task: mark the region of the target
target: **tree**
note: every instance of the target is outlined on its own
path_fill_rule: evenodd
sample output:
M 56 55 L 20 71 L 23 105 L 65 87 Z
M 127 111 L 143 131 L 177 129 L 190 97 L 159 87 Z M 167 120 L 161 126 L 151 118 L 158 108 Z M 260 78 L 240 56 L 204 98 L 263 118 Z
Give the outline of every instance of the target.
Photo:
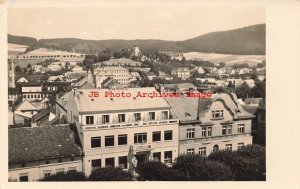
M 236 91 L 236 94 L 238 98 L 246 98 L 247 96 L 251 96 L 252 93 L 250 87 L 245 83 L 244 82 L 241 86 L 237 87 L 235 91 Z
M 110 60 L 111 56 L 111 54 L 110 49 L 106 48 L 108 49 L 105 49 L 98 54 L 98 61 L 100 62 Z
M 124 171 L 120 168 L 110 167 L 105 167 L 107 168 L 102 168 L 94 169 L 90 175 L 88 179 L 90 181 L 131 181 L 132 179 L 132 175 L 131 177 L 130 173 Z
M 159 161 L 150 161 L 148 162 L 139 164 L 138 169 L 137 167 L 137 171 L 139 174 L 139 179 L 142 180 L 158 181 L 161 180 L 162 174 L 161 176 L 162 171 L 168 168 L 166 165 Z
M 203 156 L 197 154 L 197 155 L 179 155 L 173 167 L 174 168 L 183 172 L 184 172 L 188 180 L 198 181 L 202 181 L 217 180 L 221 181 L 222 180 L 233 180 L 233 175 L 230 168 L 224 164 L 220 162 L 210 160 Z
M 211 153 L 208 157 L 210 160 L 217 161 L 223 163 L 231 168 L 232 171 L 235 176 L 235 180 L 245 181 L 258 180 L 264 180 L 266 179 L 265 175 L 266 171 L 265 149 L 263 146 L 257 145 L 249 145 L 242 148 L 237 151 L 233 151 L 219 150 L 221 151 Z
M 15 67 L 15 72 L 18 74 L 22 73 L 22 70 L 20 66 L 18 65 L 16 66 Z
M 84 173 L 76 171 L 69 171 L 65 173 L 57 173 L 53 175 L 48 176 L 41 179 L 38 181 L 86 181 L 86 177 Z

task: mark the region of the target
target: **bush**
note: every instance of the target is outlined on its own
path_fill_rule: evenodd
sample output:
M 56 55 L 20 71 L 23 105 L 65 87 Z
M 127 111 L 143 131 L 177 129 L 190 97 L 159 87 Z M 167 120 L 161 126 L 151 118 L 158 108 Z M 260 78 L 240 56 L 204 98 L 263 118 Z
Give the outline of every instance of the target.
M 121 168 L 107 167 L 105 168 L 101 168 L 93 170 L 88 179 L 90 181 L 130 181 L 132 180 L 132 176 L 127 172 L 124 172 Z
M 168 167 L 164 164 L 162 162 L 156 161 L 151 161 L 143 163 L 142 163 L 138 165 L 137 171 L 139 174 L 139 180 L 144 180 L 157 181 L 161 180 L 161 175 L 162 171 L 167 169 Z
M 65 173 L 57 173 L 43 178 L 38 181 L 86 181 L 86 177 L 84 173 L 76 171 L 69 171 Z

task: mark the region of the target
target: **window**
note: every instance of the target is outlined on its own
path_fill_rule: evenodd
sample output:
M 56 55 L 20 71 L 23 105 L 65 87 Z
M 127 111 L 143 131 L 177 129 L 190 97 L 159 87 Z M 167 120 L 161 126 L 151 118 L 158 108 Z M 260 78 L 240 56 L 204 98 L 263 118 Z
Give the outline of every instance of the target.
M 153 153 L 153 159 L 156 161 L 161 161 L 161 152 L 157 152 Z
M 164 160 L 165 158 L 164 163 L 172 163 L 172 151 L 165 151 L 164 154 Z
M 155 120 L 155 112 L 149 112 L 149 120 Z
M 119 162 L 119 167 L 125 169 L 127 169 L 127 156 L 122 156 L 118 158 Z
M 56 173 L 64 173 L 64 168 L 60 168 L 62 169 L 56 169 Z
M 243 143 L 238 143 L 237 146 L 237 150 L 242 149 L 240 148 L 244 147 L 244 143 L 242 142 Z
M 232 125 L 223 125 L 222 128 L 222 135 L 231 135 L 232 133 Z
M 190 155 L 194 154 L 194 148 L 190 148 L 192 149 L 187 149 L 187 154 Z
M 205 156 L 206 156 L 206 147 L 200 147 L 199 150 L 199 154 Z
M 105 124 L 110 122 L 109 117 L 109 115 L 102 115 L 102 123 Z
M 140 121 L 141 119 L 141 113 L 134 113 L 134 121 Z
M 28 179 L 28 174 L 26 173 L 22 173 L 24 174 L 20 174 L 19 177 L 19 181 L 22 182 L 28 182 L 29 178 Z
M 118 145 L 127 145 L 127 134 L 123 134 L 125 135 L 118 135 Z
M 86 116 L 86 122 L 87 126 L 89 124 L 94 124 L 94 116 Z
M 232 134 L 232 125 L 227 125 L 227 134 L 230 135 Z
M 164 140 L 172 140 L 172 130 L 168 130 L 170 131 L 165 131 L 164 134 Z
M 245 127 L 245 125 L 243 124 L 238 124 L 238 133 L 244 133 Z
M 91 137 L 91 148 L 96 148 L 101 147 L 101 137 Z
M 162 111 L 162 119 L 168 119 L 168 111 Z
M 223 110 L 213 110 L 212 113 L 212 118 L 215 119 L 222 119 L 223 117 Z
M 47 177 L 51 175 L 51 170 L 45 170 L 43 173 L 44 177 Z
M 92 169 L 99 168 L 101 167 L 101 159 L 93 159 L 95 160 L 91 160 Z
M 105 145 L 106 147 L 113 146 L 114 146 L 114 136 L 112 135 L 110 136 L 105 136 Z
M 108 167 L 114 167 L 115 163 L 114 160 L 115 162 L 114 158 L 106 158 L 105 161 L 105 166 Z
M 134 134 L 134 142 L 135 144 L 140 143 L 146 143 L 147 141 L 147 133 L 136 133 L 138 134 Z
M 193 128 L 191 129 L 187 129 L 187 139 L 193 139 L 194 137 L 195 129 Z
M 202 127 L 202 137 L 206 137 L 206 127 Z
M 152 141 L 154 142 L 161 141 L 161 132 L 159 131 L 155 132 L 153 132 L 152 135 Z
M 225 150 L 230 150 L 231 152 L 232 148 L 232 144 L 226 144 L 225 146 Z
M 120 124 L 121 123 L 125 122 L 125 114 L 118 114 L 118 119 Z
M 210 137 L 212 136 L 212 127 L 207 127 L 207 136 Z

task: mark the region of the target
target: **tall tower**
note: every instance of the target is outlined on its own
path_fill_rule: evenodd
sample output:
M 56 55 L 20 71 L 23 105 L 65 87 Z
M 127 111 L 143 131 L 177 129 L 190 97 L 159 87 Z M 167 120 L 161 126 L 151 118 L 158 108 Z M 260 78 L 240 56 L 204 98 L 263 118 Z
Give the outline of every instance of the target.
M 14 68 L 13 57 L 11 60 L 11 67 L 9 75 L 10 79 L 9 77 L 9 87 L 14 88 L 15 88 L 15 77 Z

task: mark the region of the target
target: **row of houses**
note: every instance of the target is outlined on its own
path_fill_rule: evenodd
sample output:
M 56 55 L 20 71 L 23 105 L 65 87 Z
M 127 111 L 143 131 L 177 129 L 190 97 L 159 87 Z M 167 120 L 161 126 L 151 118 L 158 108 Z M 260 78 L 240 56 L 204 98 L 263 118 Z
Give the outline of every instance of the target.
M 131 162 L 130 153 L 136 158 L 137 164 L 152 160 L 160 161 L 167 164 L 173 164 L 179 154 L 195 154 L 208 155 L 212 152 L 222 149 L 235 150 L 252 143 L 251 128 L 251 121 L 254 116 L 243 109 L 234 94 L 215 94 L 210 98 L 193 98 L 183 95 L 179 97 L 143 98 L 134 96 L 138 93 L 151 93 L 158 92 L 154 87 L 146 88 L 130 88 L 121 90 L 93 89 L 79 89 L 68 92 L 61 98 L 57 102 L 56 112 L 66 116 L 69 126 L 64 125 L 11 129 L 9 133 L 9 176 L 11 180 L 20 181 L 32 181 L 59 172 L 71 170 L 83 171 L 88 176 L 94 168 L 111 166 L 116 167 L 121 167 L 126 170 Z M 115 93 L 120 93 L 124 92 L 132 94 L 130 98 L 104 97 L 107 91 Z M 97 92 L 100 97 L 90 97 L 90 92 Z M 27 134 L 19 137 L 23 129 Z M 44 137 L 39 141 L 38 139 Z

